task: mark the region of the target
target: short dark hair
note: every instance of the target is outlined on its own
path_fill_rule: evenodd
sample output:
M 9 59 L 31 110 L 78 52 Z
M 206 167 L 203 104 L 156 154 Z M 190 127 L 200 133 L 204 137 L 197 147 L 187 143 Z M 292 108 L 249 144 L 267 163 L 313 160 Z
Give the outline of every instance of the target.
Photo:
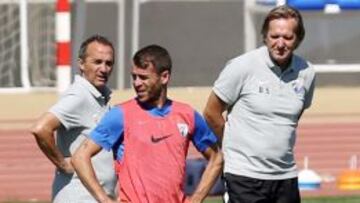
M 78 52 L 78 58 L 84 61 L 87 56 L 87 48 L 89 44 L 93 42 L 97 42 L 101 44 L 106 45 L 111 47 L 113 52 L 113 59 L 115 62 L 115 50 L 113 46 L 112 42 L 105 37 L 101 35 L 97 34 L 91 36 L 84 41 L 82 43 Z
M 141 68 L 147 68 L 149 64 L 149 63 L 153 64 L 158 74 L 159 74 L 167 70 L 170 74 L 171 73 L 172 65 L 172 61 L 169 52 L 164 48 L 158 45 L 154 44 L 145 47 L 136 52 L 133 58 L 134 65 Z
M 295 48 L 297 48 L 305 37 L 305 29 L 303 23 L 302 17 L 299 11 L 296 9 L 292 7 L 286 5 L 282 5 L 274 8 L 269 12 L 264 21 L 261 32 L 264 41 L 265 41 L 267 33 L 268 33 L 269 27 L 270 22 L 275 19 L 282 19 L 280 18 L 289 19 L 294 19 L 297 23 L 297 27 L 295 31 L 297 38 L 297 40 Z

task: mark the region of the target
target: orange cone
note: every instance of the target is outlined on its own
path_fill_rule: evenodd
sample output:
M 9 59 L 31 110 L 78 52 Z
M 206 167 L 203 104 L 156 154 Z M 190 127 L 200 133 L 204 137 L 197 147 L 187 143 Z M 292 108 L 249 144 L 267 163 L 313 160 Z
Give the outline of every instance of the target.
M 339 176 L 337 185 L 339 189 L 344 190 L 360 190 L 360 170 L 357 169 L 357 159 L 356 155 L 355 155 L 351 157 L 350 162 L 350 169 L 342 171 Z

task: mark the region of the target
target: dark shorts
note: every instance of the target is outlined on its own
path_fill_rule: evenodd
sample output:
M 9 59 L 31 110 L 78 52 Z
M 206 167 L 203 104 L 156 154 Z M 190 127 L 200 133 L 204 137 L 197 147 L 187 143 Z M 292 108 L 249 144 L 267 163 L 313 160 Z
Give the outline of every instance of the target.
M 227 190 L 227 194 L 230 200 L 226 203 L 300 203 L 301 201 L 298 186 L 298 182 L 297 178 L 288 179 L 280 180 L 263 180 L 257 179 L 225 173 L 225 179 Z

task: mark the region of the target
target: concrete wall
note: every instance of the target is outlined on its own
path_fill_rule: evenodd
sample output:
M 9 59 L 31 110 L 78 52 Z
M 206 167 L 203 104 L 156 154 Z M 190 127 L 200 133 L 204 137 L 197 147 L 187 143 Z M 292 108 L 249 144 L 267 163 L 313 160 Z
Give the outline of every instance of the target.
M 171 85 L 176 87 L 189 86 L 212 86 L 213 82 L 228 60 L 244 52 L 244 0 L 239 0 L 235 1 L 216 1 L 212 2 L 206 1 L 191 2 L 187 1 L 149 1 L 140 5 L 139 47 L 155 43 L 166 47 L 172 56 L 174 68 L 172 81 Z M 315 64 L 338 63 L 360 63 L 359 53 L 360 41 L 360 25 L 360 16 L 358 12 L 345 12 L 335 15 L 324 14 L 320 11 L 302 11 L 306 29 L 306 36 L 304 42 L 296 52 Z M 113 73 L 110 84 L 114 88 L 119 86 L 118 78 L 123 78 L 126 88 L 131 86 L 129 71 L 131 65 L 132 49 L 131 42 L 134 36 L 132 32 L 132 0 L 125 0 L 125 15 L 126 29 L 124 33 L 118 33 L 118 7 L 116 2 L 96 2 L 86 3 L 86 14 L 84 26 L 83 38 L 94 33 L 99 33 L 109 37 L 116 45 L 125 47 L 125 67 L 125 74 L 119 77 L 117 69 Z M 317 85 L 322 86 L 336 85 L 345 86 L 360 85 L 360 73 L 318 73 Z M 259 34 L 265 13 L 259 12 L 254 19 Z M 125 43 L 119 45 L 119 37 L 125 33 Z M 257 46 L 262 45 L 262 38 L 258 35 Z

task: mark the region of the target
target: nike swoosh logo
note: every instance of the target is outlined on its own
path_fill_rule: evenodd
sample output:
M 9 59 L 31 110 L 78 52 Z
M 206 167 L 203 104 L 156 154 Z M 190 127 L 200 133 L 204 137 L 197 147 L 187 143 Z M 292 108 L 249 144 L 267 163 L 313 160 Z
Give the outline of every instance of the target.
M 172 135 L 170 134 L 171 135 L 167 135 L 160 137 L 154 137 L 152 134 L 151 139 L 151 140 L 153 143 L 157 143 L 165 139 L 166 139 Z

